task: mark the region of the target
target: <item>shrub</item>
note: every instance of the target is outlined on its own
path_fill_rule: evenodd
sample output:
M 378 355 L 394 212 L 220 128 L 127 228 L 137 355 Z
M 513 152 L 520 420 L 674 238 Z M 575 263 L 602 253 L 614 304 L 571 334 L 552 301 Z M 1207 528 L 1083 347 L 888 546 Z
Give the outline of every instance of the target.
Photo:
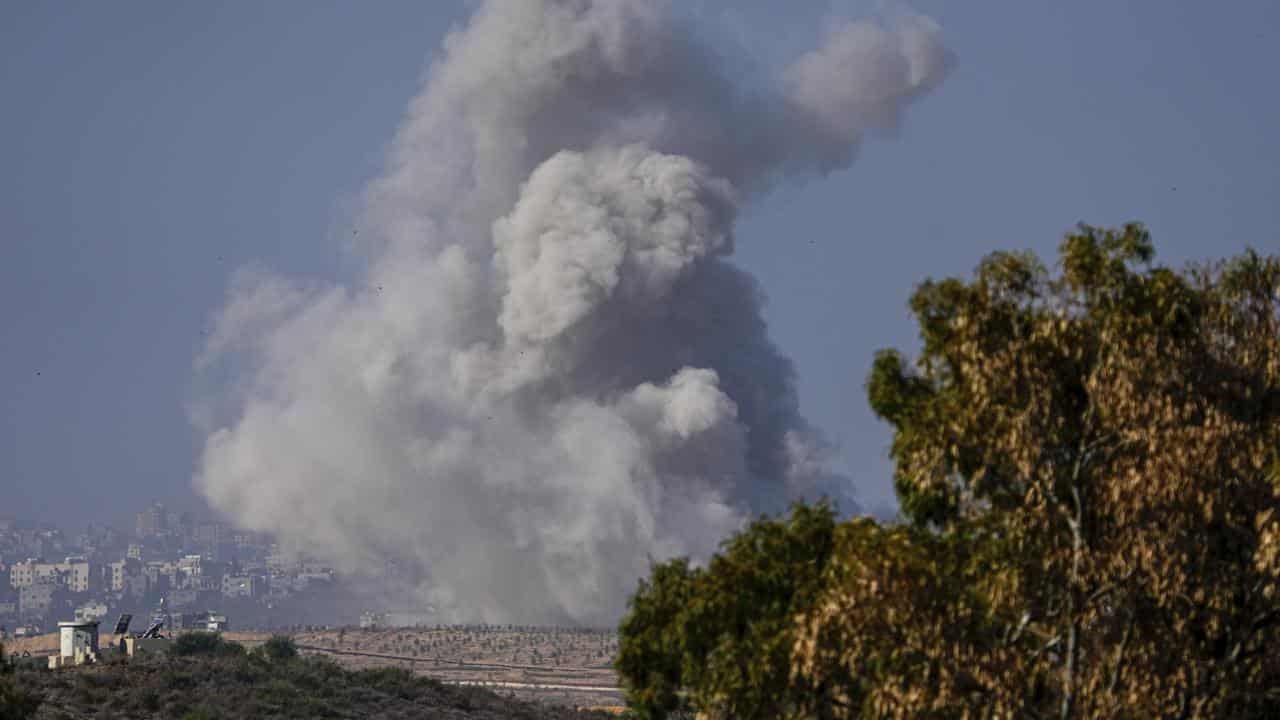
M 176 656 L 185 656 L 202 655 L 224 657 L 233 657 L 245 654 L 245 648 L 238 643 L 225 640 L 218 633 L 202 632 L 190 632 L 179 636 L 172 644 L 169 652 Z
M 298 656 L 298 650 L 296 644 L 289 636 L 275 635 L 260 646 L 255 650 L 262 656 L 273 661 L 288 661 Z
M 0 642 L 0 720 L 22 720 L 33 717 L 43 698 L 36 694 L 28 692 L 18 686 L 12 677 L 14 670 L 6 658 L 3 646 Z
M 141 688 L 132 693 L 131 704 L 135 707 L 152 713 L 158 711 L 162 706 L 161 698 L 158 692 L 152 688 Z

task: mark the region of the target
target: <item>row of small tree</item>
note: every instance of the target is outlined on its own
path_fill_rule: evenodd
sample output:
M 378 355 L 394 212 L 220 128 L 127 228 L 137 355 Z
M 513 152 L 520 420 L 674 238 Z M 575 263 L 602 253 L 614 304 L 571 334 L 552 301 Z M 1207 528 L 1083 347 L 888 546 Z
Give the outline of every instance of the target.
M 704 569 L 679 560 L 656 566 L 632 598 L 617 665 L 633 709 L 646 719 L 692 708 L 718 718 L 1108 717 L 1259 718 L 1280 715 L 1280 262 L 1254 253 L 1178 272 L 1153 264 L 1151 237 L 1137 224 L 1111 231 L 1084 226 L 1064 240 L 1056 273 L 1029 254 L 998 253 L 983 260 L 973 279 L 923 282 L 910 300 L 924 346 L 913 365 L 895 350 L 878 354 L 866 386 L 870 404 L 894 429 L 895 484 L 904 517 L 897 523 L 838 519 L 827 504 L 796 505 L 787 517 L 760 520 L 730 539 Z

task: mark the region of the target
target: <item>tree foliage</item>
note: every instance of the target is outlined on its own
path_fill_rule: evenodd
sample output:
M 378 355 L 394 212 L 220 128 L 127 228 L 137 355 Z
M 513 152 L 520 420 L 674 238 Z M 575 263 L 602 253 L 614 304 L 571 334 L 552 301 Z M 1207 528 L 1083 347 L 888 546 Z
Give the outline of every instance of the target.
M 1152 240 L 1140 224 L 1112 230 L 1082 226 L 1063 241 L 1055 273 L 1030 254 L 996 253 L 981 262 L 973 280 L 925 281 L 910 302 L 921 331 L 922 352 L 913 364 L 895 350 L 877 355 L 866 388 L 871 406 L 894 430 L 895 485 L 907 523 L 893 527 L 859 519 L 838 525 L 814 598 L 797 609 L 790 630 L 792 670 L 784 690 L 802 701 L 786 711 L 793 717 L 1273 717 L 1280 713 L 1280 298 L 1280 259 L 1255 253 L 1178 272 L 1154 264 Z
M 630 611 L 619 628 L 623 639 L 615 665 L 619 672 L 630 684 L 629 696 L 632 707 L 646 720 L 665 717 L 667 713 L 682 709 L 682 666 L 684 659 L 682 640 L 674 631 L 692 596 L 692 573 L 686 559 L 680 558 L 653 567 L 649 580 L 642 580 L 630 603 Z
M 643 718 L 661 718 L 673 711 L 693 707 L 731 718 L 778 718 L 796 706 L 807 688 L 790 680 L 794 617 L 810 605 L 821 585 L 821 579 L 833 542 L 835 511 L 826 501 L 812 505 L 796 504 L 786 518 L 761 518 L 725 542 L 706 568 L 692 568 L 682 559 L 656 566 L 632 598 L 628 616 L 622 621 L 617 669 L 628 688 L 631 708 Z

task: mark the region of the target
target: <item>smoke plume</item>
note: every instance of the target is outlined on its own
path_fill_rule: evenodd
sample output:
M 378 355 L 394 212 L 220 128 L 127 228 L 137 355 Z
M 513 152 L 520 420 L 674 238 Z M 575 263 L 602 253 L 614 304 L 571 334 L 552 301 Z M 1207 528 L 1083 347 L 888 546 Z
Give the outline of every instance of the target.
M 848 493 L 848 482 L 829 471 L 829 448 L 799 413 L 791 366 L 767 336 L 756 281 L 732 264 L 734 216 L 773 184 L 846 167 L 866 132 L 893 131 L 907 105 L 941 81 L 950 62 L 934 24 L 922 17 L 844 24 L 775 77 L 746 86 L 729 80 L 721 58 L 660 0 L 494 0 L 449 36 L 393 143 L 385 172 L 367 187 L 358 226 L 368 267 L 349 285 L 309 285 L 262 273 L 237 275 L 199 370 L 217 388 L 200 399 L 208 432 L 195 483 L 213 506 L 248 528 L 268 531 L 351 572 L 366 572 L 392 559 L 418 579 L 421 599 L 458 621 L 611 623 L 651 560 L 681 554 L 704 556 L 746 518 L 798 494 Z

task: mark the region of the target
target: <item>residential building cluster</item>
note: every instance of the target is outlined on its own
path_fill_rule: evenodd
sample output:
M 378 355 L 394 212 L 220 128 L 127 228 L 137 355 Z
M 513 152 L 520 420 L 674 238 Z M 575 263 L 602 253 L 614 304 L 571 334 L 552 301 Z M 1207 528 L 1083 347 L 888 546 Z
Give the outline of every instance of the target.
M 236 529 L 222 522 L 196 522 L 189 514 L 172 512 L 159 502 L 138 511 L 132 534 L 95 524 L 73 537 L 54 527 L 26 527 L 13 520 L 0 518 L 0 638 L 54 631 L 59 620 L 78 619 L 99 620 L 127 612 L 146 618 L 160 606 L 180 625 L 182 617 L 213 612 L 233 618 L 239 627 L 268 627 L 285 621 L 279 609 L 307 602 L 310 596 L 323 595 L 336 584 L 333 569 L 283 552 L 266 535 Z

